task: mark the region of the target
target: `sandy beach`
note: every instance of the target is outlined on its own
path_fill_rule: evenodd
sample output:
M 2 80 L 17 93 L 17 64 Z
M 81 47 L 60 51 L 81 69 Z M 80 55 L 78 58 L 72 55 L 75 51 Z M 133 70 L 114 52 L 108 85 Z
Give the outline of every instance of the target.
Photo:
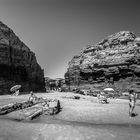
M 53 116 L 48 116 L 44 115 L 32 121 L 18 121 L 13 118 L 11 118 L 10 114 L 5 115 L 0 117 L 0 140 L 59 140 L 120 140 L 124 139 L 131 140 L 140 140 L 140 102 L 138 99 L 136 106 L 135 111 L 138 115 L 134 117 L 130 118 L 128 115 L 128 100 L 118 99 L 109 99 L 109 104 L 102 104 L 98 103 L 97 97 L 92 97 L 88 96 L 80 95 L 80 99 L 73 99 L 74 93 L 65 93 L 55 92 L 53 93 L 39 93 L 35 94 L 39 97 L 59 99 L 62 107 L 62 111 L 58 114 Z M 1 96 L 0 101 L 0 105 L 4 105 L 4 104 L 23 101 L 28 99 L 29 95 L 22 95 L 16 96 L 4 95 L 6 96 Z

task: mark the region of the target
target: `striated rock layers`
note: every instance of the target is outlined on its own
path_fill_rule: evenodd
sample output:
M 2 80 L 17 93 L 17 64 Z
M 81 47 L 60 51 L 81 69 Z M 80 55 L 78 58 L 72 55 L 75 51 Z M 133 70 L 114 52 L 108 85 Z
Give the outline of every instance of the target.
M 16 84 L 21 84 L 22 86 L 21 91 L 25 92 L 28 91 L 32 90 L 35 91 L 45 91 L 45 86 L 44 73 L 43 71 L 37 62 L 35 55 L 19 38 L 15 35 L 13 31 L 4 24 L 1 21 L 0 24 L 0 94 L 7 94 L 12 86 Z
M 74 56 L 72 60 L 69 63 L 69 67 L 65 75 L 66 81 L 70 81 L 71 85 L 73 83 L 78 85 L 82 83 L 89 83 L 95 85 L 97 85 L 102 88 L 110 86 L 122 91 L 123 89 L 124 91 L 130 87 L 139 88 L 140 82 L 140 38 L 135 36 L 132 32 L 126 31 L 121 31 L 108 37 L 97 44 L 92 46 L 88 46 L 87 48 L 83 49 L 79 55 Z

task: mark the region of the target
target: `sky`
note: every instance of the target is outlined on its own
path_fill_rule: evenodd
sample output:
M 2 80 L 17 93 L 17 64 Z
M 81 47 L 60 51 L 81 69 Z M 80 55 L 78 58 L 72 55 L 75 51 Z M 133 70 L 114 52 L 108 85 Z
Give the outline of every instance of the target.
M 0 0 L 0 20 L 13 30 L 15 33 L 35 54 L 38 62 L 44 71 L 44 75 L 51 78 L 63 78 L 64 74 L 67 70 L 68 66 L 68 62 L 72 59 L 74 55 L 79 54 L 80 50 L 88 45 L 92 45 L 97 43 L 106 37 L 117 32 L 126 30 L 134 32 L 138 36 L 140 36 L 140 20 L 139 16 L 140 12 L 140 7 L 139 9 L 140 1 L 138 0 Z

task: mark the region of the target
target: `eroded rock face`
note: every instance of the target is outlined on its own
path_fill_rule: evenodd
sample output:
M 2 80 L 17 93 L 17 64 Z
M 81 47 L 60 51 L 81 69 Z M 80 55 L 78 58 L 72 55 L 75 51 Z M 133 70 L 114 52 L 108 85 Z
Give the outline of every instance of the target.
M 45 91 L 45 87 L 44 72 L 41 68 L 37 62 L 35 55 L 19 38 L 15 35 L 13 31 L 4 24 L 1 21 L 0 23 L 0 94 L 5 94 L 9 93 L 9 90 L 13 85 L 17 84 L 21 84 L 22 86 L 21 91 L 31 91 L 29 90 L 38 91 Z
M 67 73 L 65 74 L 65 78 L 69 77 L 71 84 L 74 83 L 76 84 L 81 83 L 99 84 L 103 87 L 112 86 L 116 87 L 119 91 L 120 88 L 122 90 L 131 86 L 138 87 L 139 87 L 140 77 L 140 38 L 135 36 L 132 32 L 126 31 L 121 31 L 108 37 L 97 44 L 92 46 L 89 46 L 81 51 L 79 55 L 73 57 L 73 58 L 69 63 L 69 67 Z

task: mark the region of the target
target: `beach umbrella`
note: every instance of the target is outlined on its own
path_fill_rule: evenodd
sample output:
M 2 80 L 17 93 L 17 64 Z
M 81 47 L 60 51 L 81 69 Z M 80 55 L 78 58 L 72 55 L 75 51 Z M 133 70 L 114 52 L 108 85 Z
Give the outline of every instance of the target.
M 10 90 L 12 92 L 14 92 L 21 88 L 21 85 L 17 85 L 13 86 Z
M 112 88 L 105 88 L 104 91 L 114 91 L 114 89 Z

